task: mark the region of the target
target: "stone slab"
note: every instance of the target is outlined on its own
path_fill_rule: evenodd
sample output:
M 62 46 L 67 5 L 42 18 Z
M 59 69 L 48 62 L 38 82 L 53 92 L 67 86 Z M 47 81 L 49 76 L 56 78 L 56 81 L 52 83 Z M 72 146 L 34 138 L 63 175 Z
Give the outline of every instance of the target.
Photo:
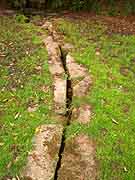
M 87 71 L 83 66 L 76 63 L 73 57 L 69 54 L 68 54 L 66 58 L 66 62 L 67 68 L 69 72 L 71 79 L 82 77 L 85 77 L 87 73 Z
M 61 58 L 61 53 L 60 48 L 58 43 L 53 40 L 52 36 L 49 36 L 43 40 L 44 43 L 47 49 L 49 57 L 49 63 L 48 61 L 49 67 L 49 69 L 52 75 L 58 75 L 56 74 L 63 75 L 64 77 L 65 72 L 63 66 L 63 64 Z
M 86 96 L 88 92 L 90 87 L 92 84 L 92 80 L 90 76 L 86 76 L 83 80 L 81 80 L 78 84 L 73 87 L 73 95 L 77 97 L 81 97 Z
M 66 142 L 64 153 L 62 157 L 61 167 L 58 173 L 58 180 L 96 180 L 97 178 L 97 166 L 95 157 L 95 153 L 96 149 L 95 144 L 87 135 L 83 135 L 83 134 L 68 140 Z
M 81 124 L 88 124 L 90 121 L 92 113 L 91 106 L 87 104 L 84 104 L 82 105 L 78 108 L 74 108 L 72 114 L 72 121 L 76 121 L 80 123 Z
M 48 30 L 49 32 L 53 32 L 53 26 L 51 22 L 50 21 L 46 21 L 42 26 L 42 28 Z
M 48 37 L 44 39 L 44 42 L 46 46 L 48 52 L 49 58 L 49 63 L 48 61 L 49 67 L 50 73 L 51 73 L 53 77 L 54 95 L 54 101 L 55 111 L 57 114 L 61 114 L 65 115 L 66 113 L 66 105 L 67 83 L 66 79 L 64 79 L 65 77 L 65 72 L 61 58 L 61 53 L 60 48 L 58 43 L 54 41 L 52 36 L 48 36 Z
M 22 178 L 28 180 L 26 179 L 39 180 L 52 180 L 54 177 L 55 172 L 58 159 L 58 155 L 61 143 L 61 140 L 63 132 L 63 127 L 60 125 L 44 125 L 37 131 L 39 131 L 35 136 L 34 141 L 33 139 L 34 144 L 33 146 L 33 150 L 29 153 L 28 160 L 27 164 L 22 174 Z
M 60 57 L 61 55 L 60 49 L 59 48 L 59 44 L 53 40 L 52 36 L 48 36 L 45 40 L 44 38 L 44 42 L 47 48 L 49 56 L 50 56 L 53 57 L 51 56 L 56 57 Z
M 66 98 L 67 94 L 67 81 L 63 79 L 60 77 L 56 77 L 58 76 L 54 77 L 54 97 L 55 111 L 57 114 L 61 114 L 65 115 L 66 113 L 66 100 L 67 96 Z
M 54 63 L 53 59 L 50 59 L 48 62 L 49 66 L 49 70 L 52 75 L 53 76 L 57 75 L 61 75 L 61 77 L 64 77 L 65 73 L 61 63 L 58 61 L 57 61 Z

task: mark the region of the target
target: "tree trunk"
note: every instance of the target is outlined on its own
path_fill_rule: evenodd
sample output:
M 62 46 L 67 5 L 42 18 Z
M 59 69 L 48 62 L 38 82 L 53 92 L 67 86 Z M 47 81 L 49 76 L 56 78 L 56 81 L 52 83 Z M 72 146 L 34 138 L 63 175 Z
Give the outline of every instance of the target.
M 26 0 L 26 8 L 30 8 L 31 4 L 30 6 L 30 0 Z
M 45 0 L 45 9 L 47 9 L 48 8 L 49 0 Z
M 7 1 L 5 0 L 0 0 L 0 7 L 5 8 L 8 6 L 7 3 Z

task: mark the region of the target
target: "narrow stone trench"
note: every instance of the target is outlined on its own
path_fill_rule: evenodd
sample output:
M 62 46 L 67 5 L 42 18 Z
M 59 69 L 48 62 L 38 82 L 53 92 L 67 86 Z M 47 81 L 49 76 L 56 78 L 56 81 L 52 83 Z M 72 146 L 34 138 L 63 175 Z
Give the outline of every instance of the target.
M 67 123 L 67 126 L 70 125 L 70 122 L 72 114 L 72 101 L 73 93 L 72 82 L 69 71 L 67 67 L 66 62 L 67 54 L 69 53 L 65 52 L 64 51 L 61 46 L 59 46 L 61 54 L 61 60 L 66 76 L 66 82 L 67 80 L 66 87 L 66 113 L 67 121 L 66 119 Z
M 66 125 L 63 131 L 62 139 L 59 153 L 58 157 L 59 157 L 56 168 L 54 178 L 54 180 L 57 180 L 58 178 L 58 172 L 61 167 L 62 154 L 64 153 L 65 143 L 66 138 L 65 137 L 67 126 L 71 125 L 70 124 L 70 123 L 72 116 L 72 98 L 73 94 L 72 83 L 68 69 L 66 65 L 66 59 L 67 53 L 64 53 L 61 46 L 60 47 L 61 56 L 61 60 L 66 76 L 66 82 L 67 80 L 66 86 L 67 84 L 66 91 L 66 116 L 65 114 L 66 118 Z
M 24 179 L 41 180 L 96 180 L 97 176 L 97 170 L 95 154 L 96 148 L 94 141 L 84 134 L 81 134 L 66 141 L 66 130 L 71 124 L 77 111 L 78 116 L 76 120 L 80 123 L 85 124 L 89 123 L 90 118 L 91 114 L 91 109 L 90 105 L 86 104 L 81 105 L 77 110 L 72 107 L 73 99 L 74 96 L 82 97 L 86 95 L 92 82 L 91 78 L 88 73 L 86 69 L 82 66 L 76 63 L 74 59 L 70 54 L 68 50 L 63 47 L 59 41 L 61 39 L 55 30 L 51 22 L 46 22 L 43 26 L 48 32 L 49 36 L 42 39 L 48 52 L 49 58 L 48 65 L 49 63 L 49 69 L 52 76 L 54 89 L 54 111 L 56 115 L 63 117 L 64 121 L 64 126 L 62 123 L 58 124 L 46 125 L 41 126 L 38 134 L 34 138 L 34 143 L 32 152 L 29 155 L 27 164 L 23 171 L 22 176 Z M 74 79 L 78 78 L 83 77 L 74 87 L 73 83 Z

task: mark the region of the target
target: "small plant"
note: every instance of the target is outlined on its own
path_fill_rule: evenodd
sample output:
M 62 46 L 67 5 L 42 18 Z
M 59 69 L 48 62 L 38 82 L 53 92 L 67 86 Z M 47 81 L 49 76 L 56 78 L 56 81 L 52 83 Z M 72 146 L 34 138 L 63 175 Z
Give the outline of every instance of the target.
M 124 11 L 126 15 L 130 14 L 134 14 L 135 12 L 135 2 L 132 1 L 134 0 L 128 0 L 130 1 L 126 1 L 125 4 Z
M 62 7 L 63 6 L 65 2 L 62 0 L 51 0 L 53 1 L 48 1 L 46 6 L 51 8 L 53 9 L 57 8 L 55 9 Z
M 15 19 L 16 21 L 16 22 L 20 23 L 24 24 L 22 23 L 27 23 L 28 22 L 28 18 L 26 16 L 22 15 L 16 15 Z
M 84 1 L 76 0 L 72 2 L 71 5 L 71 9 L 75 11 L 79 11 L 83 9 L 85 1 L 84 3 Z
M 114 8 L 116 7 L 110 7 L 108 13 L 110 16 L 116 16 L 118 13 L 116 9 Z
M 86 5 L 89 11 L 90 10 L 91 10 L 97 13 L 99 13 L 100 9 L 100 2 L 99 2 L 96 0 L 93 2 L 93 1 L 89 3 L 91 4 L 86 3 Z
M 8 0 L 8 1 L 12 7 L 16 8 L 17 9 L 23 9 L 21 8 L 25 7 L 26 3 L 26 0 Z

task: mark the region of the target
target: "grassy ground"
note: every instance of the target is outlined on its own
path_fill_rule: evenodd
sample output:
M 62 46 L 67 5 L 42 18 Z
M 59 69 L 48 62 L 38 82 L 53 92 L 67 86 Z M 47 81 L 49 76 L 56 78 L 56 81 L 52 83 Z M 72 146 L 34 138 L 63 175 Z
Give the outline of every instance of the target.
M 68 138 L 82 132 L 86 133 L 93 137 L 97 145 L 97 158 L 99 162 L 99 179 L 106 180 L 131 180 L 135 179 L 135 170 L 134 172 L 135 164 L 134 165 L 135 156 L 135 90 L 135 36 L 131 35 L 126 36 L 124 35 L 113 34 L 107 35 L 105 26 L 101 25 L 100 21 L 97 22 L 84 20 L 68 20 L 59 20 L 58 25 L 59 30 L 65 35 L 65 41 L 72 43 L 75 47 L 75 49 L 72 53 L 78 62 L 85 65 L 89 70 L 93 77 L 93 86 L 87 97 L 82 99 L 76 98 L 73 99 L 73 106 L 79 106 L 79 104 L 86 102 L 92 104 L 93 110 L 93 115 L 89 126 L 84 126 L 74 122 L 68 129 L 67 134 Z
M 32 144 L 31 140 L 35 132 L 35 130 L 39 125 L 47 123 L 49 120 L 49 114 L 51 106 L 52 100 L 52 94 L 51 90 L 52 83 L 49 72 L 48 68 L 47 59 L 47 53 L 44 48 L 41 40 L 38 35 L 41 33 L 41 30 L 31 24 L 19 23 L 16 22 L 15 18 L 0 17 L 0 179 L 6 179 L 7 176 L 14 176 L 18 175 L 21 168 L 25 163 L 26 159 L 28 153 L 31 148 Z M 22 18 L 17 16 L 17 21 Z
M 90 124 L 87 126 L 79 124 L 75 122 L 68 128 L 67 135 L 67 139 L 81 132 L 88 134 L 94 138 L 97 145 L 97 158 L 99 162 L 99 180 L 131 180 L 135 179 L 134 166 L 135 152 L 134 148 L 135 144 L 135 91 L 134 93 L 135 85 L 135 36 L 131 35 L 125 36 L 126 35 L 111 34 L 107 35 L 105 26 L 101 25 L 100 21 L 97 22 L 84 20 L 77 20 L 73 22 L 69 20 L 62 20 L 58 22 L 60 31 L 65 34 L 65 41 L 72 43 L 76 47 L 72 53 L 78 62 L 85 65 L 93 77 L 93 86 L 87 97 L 82 99 L 78 98 L 73 98 L 73 106 L 76 107 L 85 102 L 90 103 L 93 108 L 93 115 Z M 47 54 L 38 35 L 41 33 L 41 30 L 31 24 L 17 23 L 15 19 L 0 17 L 0 105 L 0 179 L 3 179 L 7 176 L 14 176 L 18 175 L 20 170 L 26 162 L 26 157 L 32 146 L 31 140 L 37 127 L 42 124 L 50 122 L 50 112 L 52 100 L 52 95 L 51 90 L 52 83 L 48 69 L 47 58 Z

